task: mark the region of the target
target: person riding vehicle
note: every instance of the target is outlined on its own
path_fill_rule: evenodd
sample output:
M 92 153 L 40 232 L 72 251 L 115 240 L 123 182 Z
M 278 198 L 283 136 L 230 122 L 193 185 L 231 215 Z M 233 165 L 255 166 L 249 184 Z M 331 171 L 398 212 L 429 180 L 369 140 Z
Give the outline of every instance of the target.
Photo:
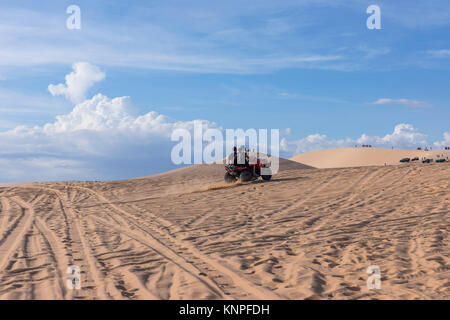
M 238 165 L 237 150 L 236 146 L 233 147 L 233 152 L 228 155 L 226 160 L 226 164 L 229 165 L 233 165 L 237 166 Z
M 250 152 L 245 146 L 241 146 L 238 151 L 235 146 L 232 152 L 226 157 L 225 166 L 226 171 L 225 176 L 225 181 L 230 183 L 239 180 L 245 182 L 255 180 L 260 177 L 264 180 L 270 180 L 272 176 L 270 169 L 270 159 L 268 162 L 267 156 L 261 155 L 265 158 L 260 158 L 260 152 Z

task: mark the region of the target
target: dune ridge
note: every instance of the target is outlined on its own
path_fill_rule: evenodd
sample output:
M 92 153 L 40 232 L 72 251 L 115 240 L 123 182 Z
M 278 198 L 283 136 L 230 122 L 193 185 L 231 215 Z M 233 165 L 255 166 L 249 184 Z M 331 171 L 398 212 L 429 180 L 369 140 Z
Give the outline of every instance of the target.
M 388 149 L 378 148 L 339 148 L 337 149 L 332 149 L 303 153 L 290 158 L 290 160 L 294 161 L 317 168 L 342 168 L 347 167 L 370 166 L 396 165 L 400 164 L 399 161 L 404 158 L 412 158 L 417 157 L 421 160 L 424 158 L 436 159 L 440 156 L 445 158 L 450 157 L 450 150 L 433 150 L 429 151 L 419 150 Z

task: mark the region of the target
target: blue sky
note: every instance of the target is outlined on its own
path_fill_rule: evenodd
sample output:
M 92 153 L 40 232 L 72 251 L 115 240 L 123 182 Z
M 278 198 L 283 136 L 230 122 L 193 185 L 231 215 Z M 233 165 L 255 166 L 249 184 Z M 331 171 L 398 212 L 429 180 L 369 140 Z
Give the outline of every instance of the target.
M 73 141 L 75 135 L 57 130 L 51 134 L 42 128 L 55 122 L 57 116 L 70 115 L 81 100 L 74 101 L 62 94 L 51 94 L 48 89 L 49 84 L 65 84 L 64 77 L 72 72 L 75 63 L 84 62 L 91 66 L 84 69 L 90 75 L 103 74 L 102 79 L 80 89 L 86 102 L 98 93 L 111 99 L 128 95 L 126 116 L 138 117 L 155 111 L 168 119 L 157 123 L 187 123 L 200 118 L 222 128 L 291 128 L 285 136 L 285 156 L 326 147 L 337 147 L 367 141 L 379 146 L 412 147 L 420 143 L 439 147 L 447 143 L 450 113 L 450 2 L 442 0 L 420 1 L 309 0 L 283 1 L 112 1 L 0 1 L 0 145 L 3 149 L 0 153 L 0 181 L 67 179 L 85 178 L 112 179 L 145 175 L 172 168 L 165 156 L 134 155 L 132 168 L 124 169 L 130 158 L 122 159 L 124 148 L 131 154 L 162 146 L 168 137 L 147 127 L 148 141 L 131 149 L 123 136 L 101 155 L 92 155 L 90 143 L 106 133 L 99 129 L 83 127 L 85 140 Z M 81 30 L 66 29 L 67 8 L 72 3 L 81 8 Z M 373 3 L 381 8 L 381 30 L 368 30 L 366 8 Z M 77 113 L 81 120 L 72 115 L 65 118 L 71 121 L 88 121 L 85 114 Z M 62 153 L 58 144 L 77 146 Z M 100 121 L 113 122 L 107 119 L 112 114 L 105 114 Z M 370 138 L 361 140 L 363 134 Z

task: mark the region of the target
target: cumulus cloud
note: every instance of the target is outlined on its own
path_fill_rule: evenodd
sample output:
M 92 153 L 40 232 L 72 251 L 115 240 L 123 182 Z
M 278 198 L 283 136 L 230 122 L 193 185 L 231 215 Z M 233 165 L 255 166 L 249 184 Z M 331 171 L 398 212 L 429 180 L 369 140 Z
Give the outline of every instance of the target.
M 330 138 L 326 135 L 322 134 L 313 134 L 301 139 L 293 141 L 289 141 L 285 138 L 282 139 L 280 149 L 287 153 L 292 155 L 319 150 L 335 148 L 352 147 L 356 145 L 367 144 L 377 147 L 391 148 L 392 147 L 399 149 L 417 148 L 419 146 L 425 146 L 429 145 L 425 134 L 421 133 L 410 124 L 400 124 L 395 127 L 393 132 L 382 137 L 376 136 L 370 136 L 363 134 L 357 139 L 348 138 L 342 139 L 336 139 Z
M 292 131 L 292 129 L 291 128 L 287 128 L 284 130 L 284 134 L 287 136 L 291 135 Z
M 446 132 L 443 134 L 443 138 L 445 138 L 441 141 L 435 142 L 434 145 L 437 148 L 441 148 L 450 147 L 450 132 Z
M 153 111 L 143 114 L 137 114 L 128 96 L 111 98 L 99 93 L 92 97 L 76 104 L 70 113 L 57 116 L 55 120 L 40 126 L 17 126 L 7 131 L 0 132 L 0 181 L 11 181 L 85 179 L 110 179 L 143 176 L 176 168 L 170 157 L 172 148 L 177 142 L 171 141 L 172 131 L 181 128 L 193 133 L 195 121 L 177 121 Z M 98 67 L 82 62 L 73 64 L 73 71 L 66 76 L 66 84 L 50 85 L 49 90 L 53 95 L 62 94 L 74 101 L 82 100 L 88 88 L 105 77 Z M 202 121 L 203 129 L 218 128 L 214 122 Z
M 427 144 L 427 136 L 421 133 L 415 128 L 409 124 L 400 124 L 395 126 L 394 130 L 392 134 L 388 134 L 382 138 L 374 137 L 370 137 L 363 135 L 357 142 L 362 143 L 366 144 L 369 143 L 381 146 L 388 146 L 390 145 L 397 148 L 414 148 L 418 146 L 423 146 Z
M 49 92 L 54 96 L 60 95 L 64 96 L 70 100 L 74 103 L 79 103 L 85 100 L 85 95 L 88 89 L 92 87 L 95 83 L 100 81 L 104 79 L 105 75 L 98 67 L 86 62 L 78 62 L 73 64 L 73 72 L 65 76 L 65 84 L 60 83 L 56 85 L 50 84 L 48 87 Z
M 371 103 L 369 103 L 374 105 L 391 104 L 398 104 L 415 107 L 427 107 L 430 105 L 426 102 L 421 101 L 406 99 L 397 99 L 383 98 Z
M 175 143 L 169 140 L 174 129 L 182 128 L 192 132 L 194 127 L 194 121 L 177 121 L 153 111 L 142 115 L 133 116 L 133 108 L 129 97 L 109 98 L 99 93 L 93 97 L 75 106 L 70 113 L 56 117 L 56 121 L 40 126 L 18 126 L 11 130 L 0 133 L 0 177 L 5 181 L 67 179 L 109 179 L 142 176 L 175 168 L 170 158 L 171 149 Z M 213 122 L 203 121 L 203 129 L 217 127 Z

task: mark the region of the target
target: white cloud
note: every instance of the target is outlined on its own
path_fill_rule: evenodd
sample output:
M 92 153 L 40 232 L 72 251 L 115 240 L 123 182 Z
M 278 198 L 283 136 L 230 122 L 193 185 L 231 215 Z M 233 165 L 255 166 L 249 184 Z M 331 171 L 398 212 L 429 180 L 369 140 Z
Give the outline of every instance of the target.
M 9 181 L 28 180 L 75 179 L 111 179 L 146 175 L 175 168 L 170 159 L 171 148 L 174 144 L 170 139 L 172 131 L 178 128 L 184 128 L 192 132 L 195 121 L 177 121 L 152 111 L 146 114 L 134 116 L 132 106 L 129 97 L 120 97 L 111 99 L 101 94 L 97 95 L 75 106 L 71 112 L 57 117 L 55 121 L 41 126 L 18 126 L 8 131 L 0 132 L 0 177 Z M 204 120 L 203 124 L 205 128 L 218 127 L 213 123 Z
M 445 138 L 441 141 L 435 142 L 434 145 L 437 148 L 441 148 L 450 147 L 450 132 L 446 132 L 443 134 L 443 138 Z
M 296 98 L 297 96 L 298 95 L 286 92 L 283 92 L 279 93 L 279 97 L 280 96 L 284 98 Z
M 357 49 L 365 53 L 365 57 L 369 59 L 388 54 L 392 51 L 388 48 L 378 48 L 363 46 L 361 46 Z
M 238 5 L 240 1 L 231 1 L 236 3 L 201 3 L 175 6 L 165 2 L 152 7 L 129 5 L 120 17 L 111 18 L 102 14 L 98 17 L 95 13 L 84 17 L 83 29 L 67 33 L 65 23 L 61 24 L 61 11 L 55 10 L 38 11 L 12 7 L 0 14 L 0 39 L 4 40 L 0 49 L 0 67 L 22 67 L 49 65 L 60 65 L 82 60 L 105 66 L 130 67 L 143 69 L 170 70 L 207 73 L 225 73 L 240 74 L 269 72 L 285 68 L 308 68 L 343 69 L 342 57 L 335 54 L 333 48 L 324 42 L 323 48 L 314 45 L 307 39 L 301 41 L 289 31 L 303 25 L 304 19 L 290 17 L 285 21 L 281 18 L 274 17 L 274 12 L 303 4 L 293 4 L 264 1 L 248 8 Z M 259 23 L 246 23 L 247 19 L 256 19 Z M 70 46 L 67 38 L 70 33 Z M 84 50 L 73 50 L 78 47 Z
M 352 147 L 356 145 L 367 144 L 377 147 L 404 149 L 416 148 L 419 146 L 425 146 L 429 145 L 426 135 L 421 133 L 410 124 L 400 124 L 395 127 L 393 132 L 382 137 L 374 136 L 370 136 L 363 134 L 357 139 L 348 138 L 342 139 L 334 139 L 322 134 L 313 134 L 301 139 L 294 141 L 288 141 L 285 137 L 281 144 L 280 149 L 291 155 L 319 150 L 335 148 Z
M 100 93 L 93 97 L 77 104 L 69 113 L 57 116 L 55 121 L 39 126 L 30 126 L 20 125 L 6 131 L 0 132 L 0 182 L 11 181 L 81 179 L 111 179 L 146 175 L 175 168 L 170 158 L 171 149 L 175 143 L 169 140 L 174 129 L 183 128 L 193 132 L 194 121 L 178 121 L 152 111 L 141 115 L 136 115 L 129 97 L 108 98 Z M 61 92 L 74 100 L 81 99 L 90 85 L 95 81 L 100 81 L 104 76 L 97 67 L 86 63 L 75 63 L 73 72 L 66 77 L 66 85 L 57 88 Z M 203 121 L 204 128 L 217 127 L 214 123 Z
M 115 146 L 123 144 L 133 144 L 148 145 L 155 141 L 168 141 L 173 130 L 177 128 L 185 128 L 189 130 L 193 129 L 193 121 L 177 121 L 152 111 L 143 115 L 133 116 L 131 103 L 129 97 L 120 97 L 111 99 L 101 94 L 97 95 L 75 106 L 70 113 L 56 117 L 56 121 L 40 126 L 20 126 L 0 134 L 1 142 L 17 142 L 17 144 L 2 149 L 4 154 L 13 151 L 19 152 L 26 145 L 35 153 L 50 153 L 59 148 L 62 154 L 109 155 L 116 152 Z M 216 126 L 212 123 L 205 121 L 206 126 Z
M 358 20 L 350 20 L 346 23 L 339 23 L 339 15 L 350 16 L 361 13 L 361 0 L 340 0 L 258 1 L 256 5 L 242 6 L 239 0 L 222 2 L 201 1 L 187 2 L 162 1 L 157 4 L 131 4 L 126 7 L 105 6 L 103 11 L 86 3 L 81 8 L 90 14 L 82 16 L 82 29 L 72 33 L 65 28 L 64 13 L 59 6 L 51 6 L 43 10 L 37 5 L 8 5 L 0 11 L 0 37 L 2 44 L 0 51 L 0 67 L 21 67 L 64 64 L 82 60 L 109 66 L 123 66 L 140 68 L 202 72 L 245 73 L 259 73 L 289 67 L 347 70 L 387 67 L 402 66 L 406 60 L 394 55 L 390 57 L 385 54 L 389 51 L 378 41 L 369 45 Z M 424 26 L 446 26 L 449 22 L 448 0 L 439 0 L 439 4 L 430 4 L 396 3 L 384 4 L 383 14 L 389 21 L 420 29 Z M 390 43 L 403 38 L 404 28 L 394 28 L 383 39 Z M 334 41 L 336 34 L 349 34 L 350 29 L 354 34 L 352 42 Z M 418 64 L 420 60 L 414 52 L 401 52 L 413 66 Z M 338 45 L 348 47 L 338 61 L 331 61 L 336 55 Z M 321 14 L 328 8 L 334 10 L 338 9 L 336 18 Z M 375 61 L 363 61 L 367 57 L 384 59 L 381 65 Z M 120 8 L 121 15 L 110 14 Z M 332 23 L 334 28 L 321 28 Z
M 281 139 L 280 150 L 281 150 L 292 156 L 300 153 L 309 152 L 313 151 L 326 149 L 347 147 L 351 146 L 355 144 L 353 140 L 349 139 L 331 139 L 323 134 L 312 134 L 304 138 L 294 141 L 289 141 L 285 138 Z
M 381 138 L 379 137 L 371 137 L 364 134 L 357 140 L 358 143 L 363 144 L 372 144 L 378 146 L 401 148 L 415 148 L 419 146 L 427 146 L 427 136 L 421 133 L 415 128 L 409 124 L 400 124 L 395 126 L 394 130 L 392 134 L 388 134 Z
M 54 96 L 58 95 L 62 95 L 69 99 L 74 103 L 78 103 L 85 100 L 85 95 L 88 89 L 98 82 L 105 78 L 105 74 L 96 66 L 90 64 L 86 62 L 79 62 L 72 64 L 73 72 L 65 76 L 65 84 L 59 84 L 55 85 L 51 84 L 48 87 L 49 92 Z
M 399 124 L 394 128 L 394 132 L 385 136 L 381 141 L 384 145 L 390 144 L 394 146 L 414 147 L 418 145 L 427 145 L 427 135 L 421 133 L 415 128 L 409 124 Z
M 427 107 L 430 105 L 426 102 L 421 101 L 406 99 L 397 99 L 383 98 L 371 103 L 369 103 L 374 105 L 391 104 L 400 104 L 408 106 L 417 107 Z
M 429 50 L 428 53 L 434 57 L 439 58 L 445 58 L 450 57 L 450 50 L 448 49 L 443 49 L 441 50 Z

